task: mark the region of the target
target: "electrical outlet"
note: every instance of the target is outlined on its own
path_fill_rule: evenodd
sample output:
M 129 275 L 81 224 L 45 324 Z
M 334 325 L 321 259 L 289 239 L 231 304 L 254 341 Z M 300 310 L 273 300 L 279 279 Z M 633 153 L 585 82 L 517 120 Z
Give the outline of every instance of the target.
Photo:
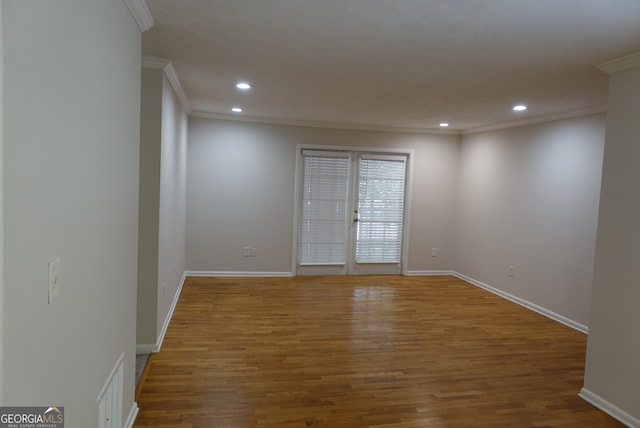
M 256 257 L 257 253 L 257 252 L 256 248 L 251 248 L 250 255 L 252 257 Z
M 438 249 L 434 247 L 433 249 L 432 247 L 432 257 L 437 257 L 438 255 Z
M 510 277 L 514 277 L 515 273 L 515 267 L 513 266 L 509 266 L 508 270 L 508 274 Z
M 247 247 L 249 246 L 243 248 L 243 256 L 246 257 L 250 257 L 251 255 L 251 247 Z

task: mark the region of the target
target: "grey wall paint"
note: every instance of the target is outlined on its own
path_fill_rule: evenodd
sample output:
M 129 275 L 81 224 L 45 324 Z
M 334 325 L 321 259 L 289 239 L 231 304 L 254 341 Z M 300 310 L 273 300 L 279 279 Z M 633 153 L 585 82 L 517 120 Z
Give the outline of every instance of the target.
M 53 2 L 3 1 L 4 57 L 4 96 L 4 308 L 4 405 L 63 405 L 68 427 L 95 427 L 98 408 L 96 398 L 121 354 L 125 354 L 125 380 L 122 408 L 126 418 L 134 403 L 134 382 L 137 250 L 138 180 L 141 36 L 139 28 L 123 1 L 86 2 L 82 0 L 61 0 Z M 57 256 L 61 261 L 61 291 L 56 301 L 47 304 L 48 262 Z
M 409 270 L 436 270 L 451 267 L 451 228 L 453 224 L 459 138 L 454 135 L 421 135 L 339 130 L 232 122 L 198 118 L 191 118 L 189 128 L 187 261 L 188 269 L 198 271 L 292 272 L 292 251 L 296 149 L 298 144 L 414 149 L 414 174 L 413 199 L 410 228 L 409 257 L 406 262 Z M 243 257 L 242 249 L 246 246 L 257 248 L 256 258 Z M 440 252 L 437 258 L 431 258 L 431 247 L 438 247 Z
M 63 0 L 53 3 L 4 2 L 0 17 L 7 36 L 3 48 L 4 77 L 12 83 L 4 88 L 2 144 L 4 149 L 4 261 L 3 368 L 4 404 L 39 404 L 53 401 L 66 406 L 70 426 L 93 426 L 96 418 L 96 397 L 120 353 L 126 353 L 126 379 L 132 379 L 135 307 L 138 155 L 139 31 L 122 2 L 89 3 Z M 543 158 L 557 149 L 537 136 L 547 125 L 463 137 L 462 146 L 456 137 L 325 130 L 192 119 L 189 159 L 195 167 L 188 177 L 189 270 L 285 271 L 290 270 L 295 146 L 299 143 L 414 148 L 416 155 L 409 270 L 455 269 L 539 303 L 578 320 L 584 320 L 585 282 L 584 263 L 590 251 L 593 193 L 598 167 L 587 175 L 584 165 L 597 166 L 602 116 L 576 125 L 578 136 L 589 129 L 585 153 L 575 152 L 578 140 L 571 131 L 560 147 L 584 161 L 573 176 L 559 174 L 563 168 L 551 169 L 562 185 L 549 194 L 524 183 L 546 183 L 545 170 L 522 161 L 528 149 Z M 610 116 L 610 139 L 622 149 L 608 152 L 603 193 L 603 217 L 598 244 L 591 333 L 585 386 L 639 417 L 635 395 L 639 346 L 629 326 L 638 325 L 633 274 L 638 238 L 632 234 L 637 205 L 624 196 L 635 192 L 635 147 L 628 143 L 639 135 L 637 118 L 621 111 L 638 112 L 638 78 L 636 70 L 617 76 L 611 90 L 618 114 Z M 518 200 L 509 205 L 516 211 L 541 214 L 563 238 L 558 259 L 551 260 L 546 239 L 535 240 L 534 249 L 516 248 L 516 277 L 503 281 L 505 262 L 514 259 L 500 250 L 482 266 L 462 245 L 493 250 L 501 245 L 485 238 L 482 220 L 502 243 L 513 245 L 514 235 L 526 243 L 538 232 L 528 224 L 515 222 L 499 195 L 501 191 Z M 178 190 L 174 203 L 185 199 L 178 194 L 185 176 L 184 148 L 173 147 L 172 178 L 163 183 L 158 220 L 159 253 L 177 243 L 177 252 L 157 255 L 169 272 L 158 270 L 158 283 L 174 284 L 181 269 L 180 234 L 163 233 L 188 214 L 168 210 L 171 192 Z M 46 304 L 46 264 L 53 256 L 62 258 L 62 295 L 51 305 Z M 487 161 L 498 166 L 498 175 L 519 182 L 512 186 L 478 170 L 464 167 L 487 155 L 477 149 L 483 145 L 496 152 Z M 489 218 L 495 214 L 473 194 L 478 188 L 499 205 L 513 233 L 507 233 Z M 550 262 L 555 274 L 540 279 L 558 285 L 555 290 L 536 287 L 528 268 Z M 577 207 L 587 207 L 585 216 L 561 204 L 563 197 L 577 190 Z M 187 141 L 183 114 L 175 113 L 175 124 L 175 141 Z M 549 212 L 527 199 L 533 195 L 535 200 L 560 204 L 562 212 Z M 564 141 L 562 130 L 564 120 L 550 127 L 549 141 Z M 123 407 L 126 413 L 133 403 L 133 384 L 127 380 Z M 257 246 L 260 257 L 249 260 L 241 257 L 242 246 Z M 473 181 L 473 177 L 495 183 L 493 190 Z M 532 168 L 529 174 L 508 165 L 512 162 Z M 520 142 L 529 149 L 508 147 L 506 140 Z M 430 258 L 430 247 L 440 247 L 440 258 Z M 563 229 L 575 213 L 578 225 Z M 160 313 L 166 309 L 167 298 L 157 302 Z M 265 210 L 255 210 L 255 202 L 264 202 Z M 576 176 L 585 179 L 584 186 L 577 186 Z M 468 206 L 477 217 L 462 213 Z M 470 234 L 452 234 L 456 227 Z M 47 349 L 48 359 L 41 358 L 41 349 Z M 118 60 L 104 63 L 105 55 Z M 244 193 L 257 182 L 257 190 Z M 612 363 L 611 349 L 618 350 Z
M 580 324 L 588 324 L 591 286 L 605 125 L 605 116 L 595 115 L 464 136 L 397 134 L 333 130 L 231 122 L 194 118 L 190 122 L 188 200 L 188 269 L 198 271 L 291 272 L 296 144 L 326 144 L 415 149 L 408 270 L 414 272 L 453 270 L 535 304 Z M 243 246 L 257 247 L 258 255 L 255 259 L 241 256 Z M 439 249 L 438 258 L 430 257 L 433 246 Z M 514 277 L 508 275 L 509 266 L 515 266 Z
M 163 81 L 161 167 L 160 186 L 158 250 L 158 316 L 156 322 L 157 328 L 160 333 L 164 323 L 168 321 L 169 311 L 176 295 L 183 275 L 186 269 L 186 190 L 188 121 L 187 116 L 178 98 L 165 75 Z
M 485 133 L 464 136 L 461 149 L 455 246 L 454 270 L 584 325 L 588 325 L 590 297 L 605 126 L 605 115 L 595 115 Z M 513 276 L 509 275 L 509 266 L 515 267 Z
M 187 117 L 163 70 L 155 68 L 142 68 L 141 136 L 139 243 L 137 343 L 147 350 L 156 348 L 164 325 L 168 318 L 172 303 L 178 291 L 183 273 L 186 269 L 186 167 Z
M 3 111 L 4 97 L 4 66 L 3 17 L 3 6 L 4 2 L 0 2 L 0 243 L 4 243 L 4 200 L 3 191 L 4 187 L 3 180 L 4 175 L 3 164 L 4 140 L 4 130 L 3 123 L 4 115 Z M 3 347 L 4 339 L 4 310 L 0 316 L 0 403 L 4 402 L 3 398 L 4 382 L 3 365 L 4 353 Z M 0 244 L 0 308 L 4 308 L 4 244 Z
M 585 379 L 585 389 L 636 418 L 636 424 L 640 417 L 640 403 L 638 392 L 640 385 L 640 337 L 637 330 L 640 325 L 640 287 L 638 283 L 638 261 L 640 257 L 640 199 L 638 195 L 638 185 L 640 178 L 640 66 L 633 69 L 612 74 L 610 84 L 606 139 L 594 274 L 590 332 L 588 340 Z
M 139 204 L 138 260 L 137 315 L 137 330 L 136 335 L 138 344 L 155 344 L 158 333 L 157 325 L 158 311 L 157 303 L 158 295 L 158 254 L 160 203 L 161 152 L 162 130 L 163 70 L 143 68 L 141 72 L 141 109 Z

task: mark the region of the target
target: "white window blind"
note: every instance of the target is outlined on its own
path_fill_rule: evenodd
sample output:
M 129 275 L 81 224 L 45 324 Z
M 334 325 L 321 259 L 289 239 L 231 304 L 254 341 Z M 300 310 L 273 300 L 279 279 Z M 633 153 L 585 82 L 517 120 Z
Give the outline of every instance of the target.
M 346 264 L 347 231 L 346 222 L 350 159 L 347 154 L 336 152 L 324 152 L 304 151 L 303 156 L 303 182 L 299 237 L 299 265 L 321 265 Z
M 358 207 L 359 219 L 358 223 L 356 245 L 356 263 L 398 263 L 401 259 L 404 210 L 405 178 L 406 157 L 396 156 L 362 155 L 359 162 Z

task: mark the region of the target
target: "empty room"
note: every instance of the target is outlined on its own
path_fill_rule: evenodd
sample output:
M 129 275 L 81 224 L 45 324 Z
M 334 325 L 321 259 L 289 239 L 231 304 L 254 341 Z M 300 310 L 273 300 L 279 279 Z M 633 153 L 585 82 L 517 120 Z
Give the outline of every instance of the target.
M 539 2 L 490 0 L 216 1 L 127 0 L 39 2 L 4 0 L 1 7 L 2 285 L 0 402 L 3 408 L 57 406 L 69 427 L 460 427 L 640 427 L 640 337 L 640 290 L 635 267 L 640 257 L 640 203 L 636 189 L 640 174 L 640 4 L 636 0 Z

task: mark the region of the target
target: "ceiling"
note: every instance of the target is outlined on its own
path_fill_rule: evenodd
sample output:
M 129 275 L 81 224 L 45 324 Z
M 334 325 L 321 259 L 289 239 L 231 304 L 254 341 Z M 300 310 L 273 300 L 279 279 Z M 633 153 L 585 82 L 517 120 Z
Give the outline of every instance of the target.
M 449 122 L 451 132 L 465 132 L 606 110 L 608 76 L 596 67 L 601 63 L 640 51 L 640 0 L 206 0 L 145 0 L 156 24 L 143 34 L 143 53 L 171 60 L 194 115 L 266 122 L 347 128 L 422 131 L 439 130 L 439 122 Z M 254 88 L 244 93 L 233 86 L 242 79 L 250 82 Z M 516 114 L 511 108 L 515 103 L 526 103 L 528 110 Z M 235 105 L 244 108 L 240 115 L 230 112 Z

